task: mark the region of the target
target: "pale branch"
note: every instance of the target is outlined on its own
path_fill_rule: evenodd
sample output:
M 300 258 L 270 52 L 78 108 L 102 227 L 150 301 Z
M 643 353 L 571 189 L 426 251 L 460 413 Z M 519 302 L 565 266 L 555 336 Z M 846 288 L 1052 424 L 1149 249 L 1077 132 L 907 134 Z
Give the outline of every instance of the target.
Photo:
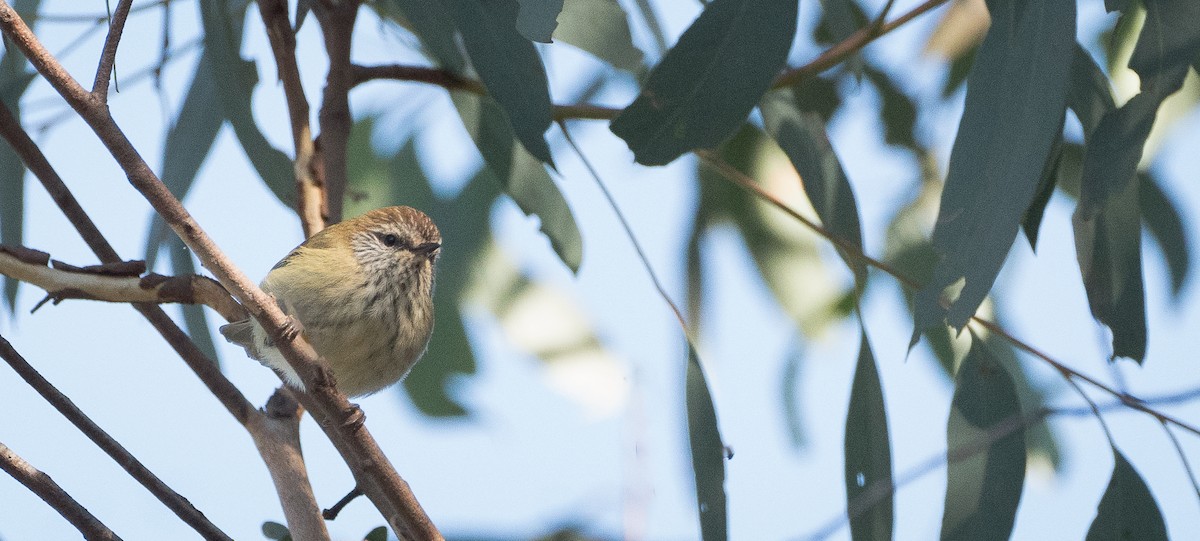
M 291 480 L 276 485 L 281 502 L 296 502 L 308 500 L 310 511 L 308 516 L 294 514 L 305 509 L 301 505 L 284 504 L 285 518 L 299 539 L 326 539 L 321 534 L 325 529 L 310 526 L 314 519 L 319 521 L 315 497 L 306 476 L 291 475 L 297 468 L 284 461 L 273 460 L 275 456 L 300 456 L 297 437 L 286 437 L 286 430 L 299 428 L 285 419 L 267 415 L 255 409 L 238 390 L 220 371 L 216 363 L 205 355 L 157 304 L 134 304 L 135 308 L 148 320 L 238 422 L 245 427 L 259 448 L 278 447 L 273 456 L 262 456 L 268 469 L 288 465 L 286 472 L 271 472 L 273 478 Z M 44 155 L 6 106 L 0 103 L 0 133 L 25 163 L 100 260 L 115 265 L 120 263 L 121 259 L 80 205 Z
M 169 277 L 153 273 L 145 274 L 145 262 L 137 261 L 81 267 L 72 266 L 52 259 L 44 252 L 23 248 L 18 251 L 12 247 L 0 245 L 0 274 L 38 286 L 48 292 L 48 299 L 56 304 L 67 299 L 86 299 L 120 303 L 178 303 L 207 305 L 228 321 L 237 321 L 247 318 L 248 314 L 242 306 L 232 299 L 219 283 L 209 278 L 195 275 Z
M 107 454 L 131 476 L 181 519 L 207 540 L 230 540 L 231 538 L 210 521 L 184 497 L 173 490 L 147 468 L 119 443 L 95 423 L 67 397 L 36 371 L 4 337 L 0 335 L 0 355 L 22 379 L 88 438 Z
M 324 174 L 325 197 L 329 221 L 334 224 L 342 219 L 344 197 L 348 184 L 348 144 L 353 122 L 349 106 L 348 94 L 353 85 L 353 73 L 351 59 L 351 46 L 354 26 L 359 8 L 359 0 L 320 0 L 313 3 L 313 13 L 321 28 L 328 60 L 328 71 L 320 109 L 318 114 L 320 127 L 318 140 Z
M 7 473 L 52 507 L 81 533 L 87 541 L 120 541 L 120 537 L 111 530 L 74 499 L 45 473 L 39 470 L 23 459 L 4 444 L 0 442 L 0 469 Z
M 109 29 L 99 61 L 92 90 L 93 95 L 102 102 L 107 102 L 109 86 L 112 76 L 118 45 L 132 5 L 132 0 L 120 0 L 109 22 Z
M 261 415 L 255 416 L 247 427 L 254 436 L 254 442 L 268 469 L 277 491 L 292 539 L 303 540 L 329 540 L 329 534 L 318 504 L 313 493 L 301 449 L 299 425 L 303 411 L 289 389 L 280 386 L 268 401 Z
M 417 539 L 441 539 L 441 535 L 420 506 L 408 486 L 399 476 L 362 422 L 362 412 L 337 390 L 332 373 L 277 305 L 227 257 L 154 173 L 112 118 L 106 105 L 93 99 L 45 48 L 5 0 L 0 0 L 0 28 L 60 95 L 64 97 L 93 130 L 125 172 L 128 180 L 147 200 L 230 293 L 241 302 L 270 335 L 276 338 L 276 346 L 310 391 L 297 397 L 330 438 L 349 466 L 358 485 L 382 513 L 399 536 Z
M 818 224 L 763 188 L 751 178 L 723 160 L 712 150 L 696 150 L 695 154 L 729 181 L 787 214 L 833 244 L 849 257 L 880 270 L 890 275 L 906 288 L 912 290 L 921 288 L 921 284 L 884 262 L 865 253 L 862 247 L 841 237 Z M 1006 340 L 1013 345 L 1052 366 L 1068 381 L 1078 379 L 1115 397 L 1129 408 L 1141 411 L 1155 418 L 1175 425 L 1196 435 L 1200 435 L 1200 429 L 1174 417 L 1146 406 L 1144 402 L 1126 393 L 1121 392 L 1093 378 L 1058 361 L 1003 329 L 996 323 L 978 316 L 972 316 L 971 321 Z
M 303 89 L 295 54 L 296 46 L 295 36 L 289 20 L 287 0 L 259 0 L 258 7 L 275 57 L 278 77 L 282 85 L 289 113 L 295 152 L 294 170 L 297 186 L 297 210 L 306 239 L 325 227 L 329 216 L 324 181 L 318 177 L 320 156 L 317 152 L 310 123 L 310 106 Z

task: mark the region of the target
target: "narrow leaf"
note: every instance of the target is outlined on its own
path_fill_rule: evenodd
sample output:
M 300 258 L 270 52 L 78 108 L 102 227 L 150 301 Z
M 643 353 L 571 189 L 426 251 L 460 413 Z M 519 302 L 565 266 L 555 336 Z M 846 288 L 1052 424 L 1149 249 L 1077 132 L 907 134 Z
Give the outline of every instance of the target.
M 564 0 L 519 0 L 519 9 L 516 21 L 516 28 L 523 36 L 532 41 L 549 43 L 557 25 L 557 19 L 564 6 Z
M 368 3 L 380 13 L 382 18 L 390 19 L 399 23 L 412 31 L 418 38 L 437 66 L 455 73 L 464 72 L 466 65 L 466 60 L 459 48 L 456 39 L 456 28 L 445 3 L 420 0 L 382 0 Z
M 1105 114 L 1115 109 L 1115 103 L 1111 92 L 1109 80 L 1091 56 L 1083 47 L 1076 43 L 1070 83 L 1068 87 L 1067 102 L 1068 106 L 1076 115 L 1083 127 L 1085 139 L 1088 139 L 1097 127 Z
M 1028 2 L 994 0 L 988 3 L 993 23 L 977 53 L 968 82 L 965 108 L 953 149 L 932 242 L 939 258 L 930 282 L 916 294 L 916 341 L 919 331 L 946 320 L 960 331 L 990 290 L 1016 236 L 1020 220 L 1033 199 L 1054 142 L 1061 132 L 1065 111 L 1066 89 L 1074 50 L 1075 2 L 1071 0 Z M 963 283 L 959 297 L 945 300 L 950 308 L 942 308 L 943 290 L 957 283 Z
M 1165 523 L 1157 503 L 1143 479 L 1122 454 L 1117 449 L 1113 448 L 1115 464 L 1112 476 L 1098 507 L 1097 514 L 1087 533 L 1086 541 L 1127 541 L 1134 540 L 1145 541 L 1168 540 Z
M 1145 1 L 1146 18 L 1128 66 L 1140 76 L 1142 91 L 1160 91 L 1165 87 L 1179 88 L 1190 63 L 1196 61 L 1200 48 L 1200 25 L 1196 24 L 1200 19 L 1200 2 L 1184 0 Z
M 566 0 L 553 37 L 583 50 L 610 64 L 614 67 L 635 74 L 640 74 L 645 68 L 643 54 L 633 43 L 627 15 L 620 4 L 615 0 Z
M 995 360 L 977 337 L 958 371 L 947 431 L 948 480 L 941 534 L 942 540 L 1006 540 L 1010 537 L 1023 486 L 1026 464 L 1025 430 L 1019 402 L 1012 380 L 1001 364 Z
M 867 65 L 862 68 L 864 74 L 876 88 L 880 95 L 880 118 L 884 126 L 884 139 L 887 144 L 900 146 L 916 152 L 923 152 L 924 148 L 916 139 L 917 108 L 911 97 L 905 94 L 886 72 L 878 70 Z
M 638 162 L 647 165 L 664 165 L 692 149 L 714 146 L 729 136 L 742 124 L 785 63 L 796 30 L 797 2 L 764 0 L 714 0 L 680 38 L 678 42 L 652 71 L 638 98 L 611 122 L 611 131 L 627 142 Z
M 1032 249 L 1036 249 L 1038 234 L 1045 209 L 1055 190 L 1059 164 L 1062 154 L 1062 140 L 1060 136 L 1055 142 L 1048 157 L 1034 197 L 1022 217 L 1021 224 Z
M 852 386 L 844 438 L 845 466 L 845 480 L 852 538 L 856 541 L 893 539 L 893 482 L 889 432 L 882 386 L 865 329 L 863 329 L 858 360 Z M 883 496 L 869 506 L 864 503 L 866 498 L 873 498 L 876 491 L 882 491 Z
M 1147 228 L 1157 243 L 1162 253 L 1170 275 L 1172 290 L 1175 300 L 1179 300 L 1181 291 L 1190 274 L 1190 246 L 1188 231 L 1184 226 L 1179 208 L 1163 190 L 1158 181 L 1150 174 L 1139 174 L 1139 207 Z
M 8 144 L 0 144 L 0 244 L 22 245 L 24 228 L 25 176 L 26 169 L 24 164 Z M 20 121 L 20 100 L 37 74 L 30 68 L 25 56 L 14 46 L 7 43 L 0 61 L 0 100 L 12 113 L 15 120 Z M 4 276 L 4 302 L 12 314 L 16 307 L 16 299 L 20 281 L 10 277 Z M 13 8 L 22 13 L 36 13 L 39 7 L 40 0 L 15 0 Z
M 824 123 L 816 113 L 802 113 L 787 93 L 777 91 L 765 95 L 760 105 L 766 130 L 782 148 L 800 175 L 805 192 L 822 222 L 828 230 L 861 251 L 862 239 L 860 220 L 853 190 L 838 159 L 826 135 Z M 860 287 L 864 285 L 867 275 L 865 263 L 843 252 L 842 256 L 853 271 Z
M 213 342 L 211 328 L 207 320 L 203 304 L 182 304 L 180 307 L 182 312 L 185 330 L 192 341 L 203 353 L 219 365 L 220 360 Z M 168 244 L 168 249 L 171 257 L 172 275 L 179 276 L 184 276 L 196 274 L 196 268 L 188 249 L 177 236 L 172 235 Z
M 703 541 L 723 541 L 727 539 L 728 526 L 726 496 L 724 487 L 726 451 L 719 432 L 715 410 L 704 371 L 694 350 L 689 343 L 686 376 L 686 401 L 689 437 L 695 481 L 698 510 Z
M 529 153 L 541 161 L 553 165 L 550 150 L 543 135 L 551 124 L 551 105 L 546 74 L 540 57 L 531 42 L 520 34 L 515 27 L 518 11 L 517 0 L 452 0 L 448 4 L 452 17 L 461 33 L 464 45 L 475 69 L 488 92 L 502 110 L 517 138 Z
M 513 133 L 496 102 L 487 97 L 454 94 L 453 99 L 466 128 L 482 154 L 485 163 L 498 183 L 526 214 L 536 214 L 540 219 L 540 226 L 558 256 L 573 272 L 578 270 L 582 257 L 582 238 L 566 200 L 542 165 L 516 144 Z

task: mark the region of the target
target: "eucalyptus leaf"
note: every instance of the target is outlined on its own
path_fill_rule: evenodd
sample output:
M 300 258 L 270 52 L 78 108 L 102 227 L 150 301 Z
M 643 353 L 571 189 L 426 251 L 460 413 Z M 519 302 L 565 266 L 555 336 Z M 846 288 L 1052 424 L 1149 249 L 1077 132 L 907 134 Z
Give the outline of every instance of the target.
M 704 371 L 694 350 L 689 343 L 686 373 L 686 403 L 689 438 L 695 482 L 697 505 L 703 541 L 725 541 L 728 537 L 728 524 L 725 486 L 725 463 L 727 451 L 720 435 L 714 405 Z
M 1164 192 L 1158 180 L 1151 174 L 1139 174 L 1139 206 L 1144 223 L 1161 250 L 1170 276 L 1172 293 L 1175 300 L 1181 299 L 1180 294 L 1190 275 L 1190 238 L 1179 209 L 1169 196 Z
M 1034 2 L 995 0 L 988 3 L 993 23 L 979 49 L 969 78 L 965 107 L 953 149 L 932 242 L 939 258 L 931 280 L 916 294 L 914 344 L 920 331 L 944 320 L 960 331 L 989 292 L 1015 238 L 1022 217 L 1032 201 L 1054 142 L 1062 130 L 1074 42 L 1075 2 L 1071 0 L 1049 0 Z M 953 285 L 962 285 L 958 297 L 943 299 L 944 290 Z
M 613 133 L 625 140 L 640 164 L 665 165 L 689 150 L 714 146 L 735 132 L 784 66 L 796 29 L 797 3 L 793 1 L 753 0 L 713 0 L 650 74 L 638 97 L 613 120 L 610 127 Z
M 379 12 L 382 18 L 393 20 L 410 29 L 417 37 L 436 65 L 454 73 L 462 73 L 466 67 L 466 60 L 456 41 L 457 33 L 455 25 L 446 5 L 442 2 L 431 2 L 423 0 L 380 0 L 368 3 Z
M 186 331 L 191 340 L 208 358 L 213 360 L 219 367 L 220 359 L 212 338 L 212 331 L 207 319 L 204 306 L 199 304 L 180 304 Z M 167 248 L 170 253 L 172 276 L 186 276 L 196 274 L 196 268 L 189 250 L 177 236 L 171 236 Z
M 16 246 L 23 245 L 25 188 L 25 165 L 8 144 L 0 144 L 0 244 Z M 4 53 L 0 60 L 0 100 L 12 112 L 12 116 L 19 122 L 21 117 L 20 100 L 37 74 L 17 47 L 9 45 L 4 48 Z M 20 283 L 17 279 L 4 276 L 4 302 L 12 314 L 15 310 L 17 293 Z M 40 5 L 40 0 L 14 0 L 13 8 L 21 13 L 36 13 Z
M 519 0 L 519 9 L 515 25 L 517 30 L 525 37 L 532 41 L 547 43 L 551 43 L 551 38 L 558 24 L 557 19 L 564 6 L 564 0 Z
M 544 136 L 551 123 L 551 105 L 546 74 L 541 59 L 532 43 L 518 32 L 515 26 L 518 14 L 517 0 L 451 0 L 447 4 L 452 17 L 461 34 L 466 50 L 481 81 L 500 108 L 512 132 L 530 154 L 543 162 L 553 165 L 552 157 Z
M 862 232 L 856 200 L 850 183 L 826 135 L 824 123 L 816 113 L 801 112 L 787 93 L 773 92 L 765 95 L 760 105 L 767 131 L 781 147 L 800 175 L 804 191 L 825 228 L 860 252 L 862 248 Z M 867 272 L 865 262 L 844 250 L 839 249 L 848 266 L 853 270 L 859 289 L 865 287 Z
M 1158 505 L 1143 479 L 1123 455 L 1114 447 L 1114 469 L 1109 483 L 1097 509 L 1097 514 L 1090 527 L 1086 537 L 1086 541 L 1125 541 L 1129 540 L 1150 541 L 1168 539 L 1165 523 Z
M 619 2 L 615 0 L 566 0 L 553 37 L 583 50 L 619 69 L 638 75 L 645 71 L 643 53 L 634 45 L 627 15 Z
M 500 107 L 489 97 L 455 93 L 452 99 L 469 134 L 475 142 L 492 177 L 527 215 L 537 215 L 540 219 L 540 228 L 561 260 L 574 272 L 578 271 L 582 258 L 582 239 L 569 206 L 557 186 L 541 164 L 518 145 Z
M 1026 452 L 1024 423 L 1019 402 L 1012 380 L 1004 368 L 977 338 L 958 370 L 947 428 L 948 480 L 941 534 L 942 540 L 1009 540 L 1021 496 L 1026 468 Z
M 852 538 L 856 541 L 875 540 L 890 540 L 893 536 L 893 499 L 894 487 L 889 433 L 882 385 L 865 328 L 863 328 L 858 359 L 851 390 L 849 409 L 845 425 L 844 440 L 845 464 L 844 468 L 847 503 Z M 867 507 L 860 500 L 879 490 L 885 491 L 886 496 Z

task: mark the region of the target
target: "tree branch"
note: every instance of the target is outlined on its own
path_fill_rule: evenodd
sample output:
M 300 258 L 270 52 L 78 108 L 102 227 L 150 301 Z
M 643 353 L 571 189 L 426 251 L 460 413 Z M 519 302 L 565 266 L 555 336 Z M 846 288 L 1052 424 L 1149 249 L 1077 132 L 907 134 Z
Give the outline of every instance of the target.
M 329 214 L 326 202 L 326 194 L 323 181 L 319 182 L 315 175 L 315 161 L 318 157 L 310 125 L 310 107 L 302 86 L 295 54 L 296 44 L 294 34 L 290 24 L 286 0 L 258 0 L 258 6 L 276 61 L 278 77 L 282 84 L 288 108 L 295 152 L 294 171 L 297 184 L 297 210 L 306 239 L 326 227 Z
M 121 445 L 83 413 L 74 403 L 37 372 L 12 346 L 4 337 L 0 335 L 0 355 L 14 370 L 27 383 L 79 430 L 181 519 L 207 540 L 231 540 L 231 538 L 210 521 L 185 498 L 172 489 L 156 476 Z
M 300 334 L 286 332 L 294 327 L 274 302 L 233 264 L 156 176 L 114 121 L 104 105 L 95 102 L 44 47 L 6 1 L 0 0 L 0 28 L 93 130 L 125 172 L 129 181 L 148 201 L 230 293 L 239 300 L 271 336 L 277 337 L 276 345 L 310 391 L 297 397 L 326 433 L 347 462 L 358 484 L 382 513 L 399 536 L 418 539 L 441 539 L 441 535 L 420 506 L 408 486 L 399 476 L 361 421 L 362 413 L 337 390 L 332 373 Z
M 202 304 L 212 308 L 228 321 L 237 321 L 248 317 L 246 310 L 232 299 L 220 284 L 212 279 L 196 275 L 169 277 L 152 273 L 144 275 L 145 262 L 137 261 L 80 268 L 49 259 L 49 255 L 35 250 L 23 249 L 44 256 L 36 259 L 14 255 L 12 248 L 0 244 L 0 274 L 38 286 L 48 292 L 48 298 L 56 304 L 66 299 L 85 299 L 124 303 L 169 303 Z
M 345 194 L 348 183 L 348 143 L 353 121 L 349 107 L 348 94 L 353 85 L 353 73 L 351 59 L 352 33 L 360 3 L 355 0 L 345 0 L 337 1 L 323 0 L 314 3 L 313 12 L 320 24 L 329 61 L 329 66 L 319 114 L 320 132 L 318 139 L 322 157 L 329 221 L 335 223 L 341 221 Z
M 109 31 L 100 58 L 93 86 L 92 92 L 100 102 L 107 103 L 109 86 L 112 76 L 118 45 L 132 5 L 132 0 L 120 0 L 109 24 Z
M 121 541 L 119 537 L 75 500 L 46 474 L 38 470 L 2 443 L 0 443 L 0 468 L 37 495 L 70 523 L 89 541 Z
M 289 389 L 280 386 L 268 401 L 262 415 L 255 416 L 247 428 L 255 435 L 254 442 L 268 469 L 279 496 L 289 531 L 294 540 L 329 540 L 329 534 L 319 506 L 312 491 L 301 449 L 299 430 L 300 419 L 303 411 Z

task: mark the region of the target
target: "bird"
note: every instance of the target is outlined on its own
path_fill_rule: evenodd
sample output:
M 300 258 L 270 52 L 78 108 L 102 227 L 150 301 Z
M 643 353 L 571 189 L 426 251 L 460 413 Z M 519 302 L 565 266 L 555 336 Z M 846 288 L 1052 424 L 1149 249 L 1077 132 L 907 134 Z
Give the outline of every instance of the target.
M 301 335 L 327 363 L 336 380 L 338 389 L 350 397 L 367 396 L 402 380 L 428 347 L 434 324 L 433 292 L 436 262 L 441 250 L 441 233 L 431 219 L 421 211 L 404 205 L 376 209 L 326 228 L 299 245 L 275 265 L 260 284 L 263 291 L 273 296 L 281 310 L 291 317 Z M 248 356 L 275 370 L 288 386 L 304 391 L 304 383 L 275 346 L 273 340 L 258 322 L 250 318 L 219 327 L 225 339 L 245 348 Z

